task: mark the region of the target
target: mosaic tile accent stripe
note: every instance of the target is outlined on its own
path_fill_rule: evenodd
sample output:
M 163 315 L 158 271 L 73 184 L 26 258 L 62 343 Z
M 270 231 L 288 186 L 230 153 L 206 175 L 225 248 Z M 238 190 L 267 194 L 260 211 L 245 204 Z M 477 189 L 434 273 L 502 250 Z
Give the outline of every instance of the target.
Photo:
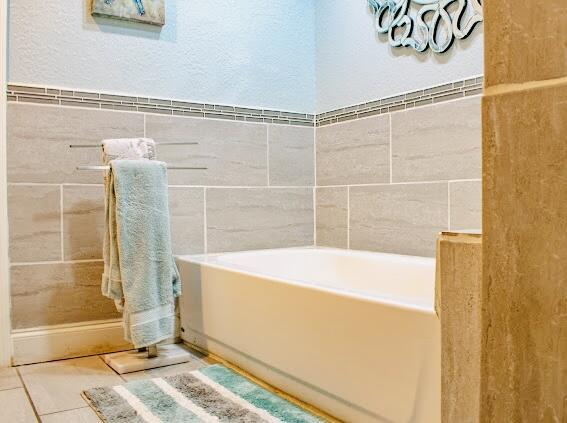
M 103 93 L 9 84 L 7 91 L 7 101 L 89 108 L 182 116 L 266 123 L 313 127 L 315 115 L 274 110 L 249 108 L 233 106 L 190 102 L 144 97 L 118 95 Z
M 203 103 L 190 102 L 144 97 L 128 96 L 84 91 L 9 84 L 7 91 L 7 101 L 13 101 L 74 107 L 82 107 L 169 115 L 194 117 L 301 126 L 322 126 L 356 119 L 429 105 L 481 94 L 483 89 L 483 77 L 480 76 L 440 85 L 433 87 L 363 103 L 326 112 L 316 115 L 265 109 L 261 109 Z
M 382 114 L 433 104 L 439 103 L 470 96 L 482 94 L 483 88 L 483 76 L 471 78 L 403 94 L 330 111 L 316 115 L 316 126 L 321 126 Z

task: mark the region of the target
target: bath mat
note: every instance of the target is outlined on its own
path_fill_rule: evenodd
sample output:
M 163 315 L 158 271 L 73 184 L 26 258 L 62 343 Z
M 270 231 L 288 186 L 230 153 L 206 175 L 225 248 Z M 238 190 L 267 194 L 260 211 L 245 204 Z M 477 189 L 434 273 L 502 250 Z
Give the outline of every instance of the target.
M 211 365 L 195 371 L 174 376 L 129 382 L 120 386 L 95 388 L 83 392 L 83 396 L 104 422 L 111 423 L 147 423 L 219 422 L 289 422 L 300 423 L 322 422 L 325 421 L 259 386 L 248 379 L 221 365 Z

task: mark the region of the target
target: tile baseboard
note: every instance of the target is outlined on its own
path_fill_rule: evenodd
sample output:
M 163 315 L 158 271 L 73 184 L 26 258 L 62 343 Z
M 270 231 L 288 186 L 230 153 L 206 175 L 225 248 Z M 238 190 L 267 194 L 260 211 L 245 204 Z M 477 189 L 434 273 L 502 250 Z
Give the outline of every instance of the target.
M 86 322 L 16 330 L 12 331 L 12 340 L 13 348 L 12 365 L 18 365 L 30 364 L 120 351 L 131 349 L 132 345 L 124 340 L 121 320 L 116 319 L 102 321 Z

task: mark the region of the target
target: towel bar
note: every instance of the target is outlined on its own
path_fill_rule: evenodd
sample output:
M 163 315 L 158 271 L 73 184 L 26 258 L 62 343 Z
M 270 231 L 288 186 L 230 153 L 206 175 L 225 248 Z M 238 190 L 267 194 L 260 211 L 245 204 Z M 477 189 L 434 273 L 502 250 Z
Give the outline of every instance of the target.
M 109 170 L 111 166 L 105 165 L 97 165 L 95 166 L 78 166 L 77 165 L 76 170 L 81 171 L 96 171 Z M 167 166 L 167 169 L 172 170 L 206 170 L 209 168 L 205 167 L 196 167 L 174 166 Z
M 161 146 L 165 145 L 169 146 L 182 145 L 199 145 L 199 143 L 197 142 L 156 142 L 155 145 L 157 146 Z M 101 148 L 103 144 L 71 144 L 70 143 L 69 148 Z

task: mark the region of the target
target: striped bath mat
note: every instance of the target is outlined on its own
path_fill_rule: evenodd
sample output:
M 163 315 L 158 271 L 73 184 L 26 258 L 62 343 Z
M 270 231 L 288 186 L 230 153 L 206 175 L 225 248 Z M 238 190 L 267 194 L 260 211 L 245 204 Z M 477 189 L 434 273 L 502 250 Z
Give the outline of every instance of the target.
M 83 392 L 83 396 L 102 419 L 107 423 L 152 422 L 180 423 L 185 422 L 306 422 L 321 422 L 324 421 L 282 398 L 270 392 L 222 365 L 212 365 L 195 371 L 174 376 L 130 382 L 122 385 L 112 387 L 96 388 Z

